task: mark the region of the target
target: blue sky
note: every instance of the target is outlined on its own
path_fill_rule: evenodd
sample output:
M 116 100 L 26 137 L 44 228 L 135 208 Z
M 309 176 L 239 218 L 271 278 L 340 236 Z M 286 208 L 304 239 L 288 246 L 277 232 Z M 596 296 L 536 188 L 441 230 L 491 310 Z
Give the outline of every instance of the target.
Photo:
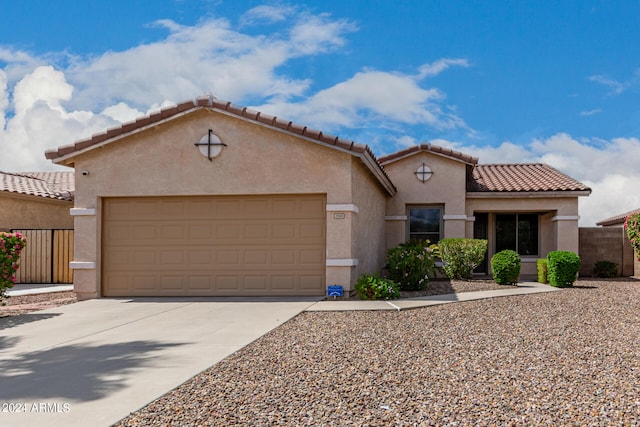
M 637 166 L 640 148 L 640 2 L 595 0 L 547 1 L 390 1 L 360 0 L 289 2 L 178 0 L 88 2 L 27 0 L 2 4 L 0 26 L 0 170 L 42 170 L 55 168 L 42 156 L 45 149 L 67 144 L 170 104 L 209 94 L 367 144 L 380 156 L 419 142 L 429 141 L 478 156 L 482 163 L 545 162 L 592 186 L 593 194 L 580 202 L 584 225 L 640 206 L 640 170 Z

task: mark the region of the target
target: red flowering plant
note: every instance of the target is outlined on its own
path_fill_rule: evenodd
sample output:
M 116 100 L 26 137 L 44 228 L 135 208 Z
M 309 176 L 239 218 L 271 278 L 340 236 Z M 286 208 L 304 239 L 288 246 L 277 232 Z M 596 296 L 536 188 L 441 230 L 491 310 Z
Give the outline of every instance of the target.
M 640 212 L 639 212 L 629 215 L 625 219 L 624 226 L 625 230 L 638 259 L 640 259 Z
M 0 301 L 6 297 L 5 293 L 7 289 L 14 286 L 16 279 L 15 274 L 18 268 L 18 263 L 21 251 L 23 250 L 26 245 L 26 240 L 19 232 L 13 233 L 0 232 Z

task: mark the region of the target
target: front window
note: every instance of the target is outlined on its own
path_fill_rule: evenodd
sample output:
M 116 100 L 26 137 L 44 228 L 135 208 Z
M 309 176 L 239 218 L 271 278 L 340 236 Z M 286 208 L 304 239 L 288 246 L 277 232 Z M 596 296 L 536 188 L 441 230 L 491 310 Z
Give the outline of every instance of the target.
M 515 251 L 524 256 L 537 256 L 539 251 L 538 248 L 538 230 L 539 218 L 538 214 L 496 214 L 496 253 L 506 249 L 510 249 Z
M 438 207 L 411 207 L 409 210 L 409 232 L 408 234 L 409 240 L 428 240 L 432 243 L 436 243 L 441 239 L 442 223 L 442 208 Z

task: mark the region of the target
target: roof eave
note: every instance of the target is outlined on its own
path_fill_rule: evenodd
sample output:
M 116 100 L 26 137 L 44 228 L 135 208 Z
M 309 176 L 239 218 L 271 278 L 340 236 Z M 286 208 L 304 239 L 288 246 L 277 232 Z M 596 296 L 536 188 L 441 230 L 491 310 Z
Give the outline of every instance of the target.
M 477 199 L 486 198 L 556 198 L 579 197 L 589 196 L 591 194 L 591 190 L 568 190 L 564 191 L 483 191 L 485 192 L 477 191 L 466 191 L 466 198 L 479 198 Z

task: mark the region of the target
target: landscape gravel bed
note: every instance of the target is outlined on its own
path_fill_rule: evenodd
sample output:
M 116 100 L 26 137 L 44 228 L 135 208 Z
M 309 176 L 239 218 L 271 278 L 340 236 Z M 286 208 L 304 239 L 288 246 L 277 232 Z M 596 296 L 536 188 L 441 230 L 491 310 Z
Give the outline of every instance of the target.
M 309 312 L 303 313 L 116 424 L 122 426 L 338 425 L 343 426 L 498 426 L 564 425 L 640 426 L 640 281 L 630 280 L 580 280 L 575 288 L 548 293 L 487 299 L 397 312 Z
M 53 292 L 36 294 L 22 295 L 18 295 L 9 297 L 0 302 L 0 318 L 4 317 L 17 315 L 54 307 L 61 305 L 77 302 L 77 299 L 73 291 L 64 291 L 62 292 Z

